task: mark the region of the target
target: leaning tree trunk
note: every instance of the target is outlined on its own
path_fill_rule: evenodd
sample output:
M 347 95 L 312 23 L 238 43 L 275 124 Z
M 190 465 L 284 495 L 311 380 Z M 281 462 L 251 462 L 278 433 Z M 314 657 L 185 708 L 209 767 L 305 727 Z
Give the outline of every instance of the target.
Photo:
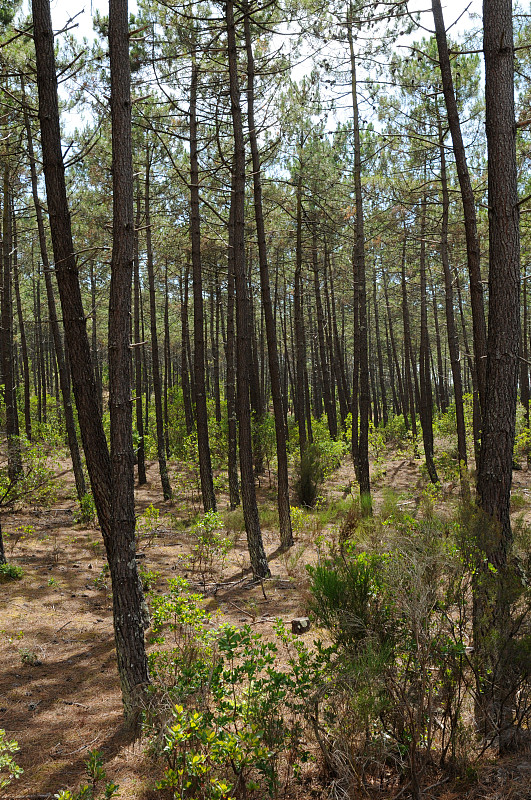
M 470 290 L 473 331 L 473 342 L 480 406 L 483 413 L 486 390 L 486 366 L 487 342 L 483 290 L 480 266 L 480 247 L 477 226 L 475 203 L 461 130 L 458 109 L 455 95 L 442 9 L 440 0 L 432 0 L 432 9 L 435 27 L 443 91 L 459 181 L 463 208 Z
M 38 195 L 38 182 L 33 144 L 33 138 L 26 104 L 24 104 L 24 117 L 29 159 L 33 200 L 36 214 L 40 251 L 45 280 L 49 317 L 53 335 L 59 373 L 59 377 L 65 417 L 65 424 L 75 480 L 77 496 L 80 501 L 86 495 L 87 491 L 80 450 L 77 435 L 71 395 L 70 381 L 56 308 L 54 289 L 51 276 L 52 270 L 49 261 L 42 207 Z M 23 97 L 24 95 L 24 82 L 21 78 Z

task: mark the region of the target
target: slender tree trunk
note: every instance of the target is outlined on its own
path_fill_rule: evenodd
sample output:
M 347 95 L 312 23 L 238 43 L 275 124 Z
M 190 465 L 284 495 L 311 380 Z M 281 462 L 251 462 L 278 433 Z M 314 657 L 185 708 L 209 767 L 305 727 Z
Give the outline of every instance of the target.
M 337 439 L 337 420 L 335 404 L 333 401 L 331 393 L 331 376 L 327 358 L 325 336 L 323 307 L 322 304 L 319 273 L 317 242 L 316 221 L 312 226 L 312 262 L 314 277 L 314 289 L 317 319 L 317 327 L 319 347 L 319 354 L 321 381 L 323 396 L 327 418 L 328 428 L 331 438 Z
M 359 318 L 359 404 L 358 477 L 361 497 L 365 497 L 364 509 L 371 511 L 368 444 L 370 398 L 367 333 L 367 311 L 365 265 L 365 246 L 363 200 L 361 176 L 361 147 L 357 93 L 356 59 L 353 40 L 353 8 L 350 2 L 348 13 L 347 26 L 350 54 L 351 82 L 354 144 L 354 184 L 356 208 L 356 232 L 355 255 L 358 290 Z
M 234 510 L 240 503 L 238 468 L 237 436 L 236 383 L 235 358 L 236 352 L 235 319 L 234 225 L 234 209 L 235 201 L 234 178 L 232 178 L 232 187 L 230 208 L 228 254 L 227 315 L 227 332 L 226 353 L 227 375 L 226 385 L 228 426 L 228 472 L 230 509 Z
M 225 8 L 226 12 L 227 40 L 229 71 L 229 85 L 234 141 L 234 158 L 233 162 L 234 176 L 233 188 L 234 192 L 233 234 L 237 329 L 237 389 L 239 433 L 239 448 L 242 502 L 252 571 L 257 578 L 269 577 L 270 573 L 261 534 L 254 480 L 249 390 L 250 386 L 250 360 L 251 350 L 250 307 L 245 266 L 244 216 L 245 192 L 245 151 L 238 79 L 238 64 L 234 13 L 232 0 L 227 0 Z
M 375 334 L 376 338 L 378 362 L 378 368 L 380 387 L 382 402 L 382 417 L 383 425 L 387 427 L 388 421 L 388 408 L 384 375 L 383 356 L 380 337 L 380 333 L 379 316 L 377 294 L 377 283 L 376 268 L 375 266 L 373 278 L 373 293 L 374 315 Z
M 199 170 L 196 109 L 197 98 L 198 68 L 194 53 L 192 59 L 192 68 L 190 90 L 190 121 L 189 125 L 190 141 L 190 228 L 193 283 L 194 329 L 194 378 L 197 438 L 202 499 L 204 511 L 216 510 L 216 499 L 214 490 L 209 437 L 205 378 L 203 291 L 202 276 L 200 215 L 199 198 Z
M 146 252 L 146 261 L 148 276 L 150 308 L 151 356 L 156 424 L 157 452 L 164 500 L 170 500 L 172 496 L 172 491 L 169 479 L 165 451 L 164 424 L 162 397 L 162 391 L 159 352 L 157 326 L 155 285 L 150 212 L 150 180 L 151 158 L 148 146 L 146 152 L 145 197 Z
M 14 381 L 13 362 L 13 332 L 11 275 L 12 253 L 12 225 L 9 174 L 7 162 L 4 166 L 3 185 L 3 229 L 2 233 L 3 267 L 3 289 L 1 303 L 2 341 L 2 374 L 4 385 L 4 396 L 6 419 L 6 428 L 8 459 L 8 475 L 10 483 L 16 483 L 21 476 L 23 471 L 18 419 Z
M 442 217 L 440 250 L 444 276 L 445 290 L 445 301 L 446 323 L 455 401 L 458 448 L 458 453 L 462 495 L 466 497 L 468 493 L 468 482 L 465 478 L 463 471 L 467 464 L 466 430 L 465 425 L 463 399 L 463 391 L 458 338 L 454 313 L 454 304 L 452 278 L 449 261 L 448 244 L 449 196 L 447 177 L 445 151 L 440 127 L 439 129 L 442 200 Z
M 38 183 L 32 133 L 26 105 L 24 103 L 24 118 L 29 157 L 33 200 L 36 213 L 41 259 L 44 273 L 48 305 L 48 310 L 58 364 L 59 378 L 65 416 L 65 424 L 75 480 L 77 496 L 80 501 L 87 494 L 87 490 L 78 440 L 71 394 L 70 380 L 57 313 L 48 252 L 42 208 L 38 194 Z M 22 92 L 24 97 L 24 84 L 22 79 Z
M 427 471 L 431 481 L 435 484 L 439 481 L 433 458 L 434 449 L 433 434 L 433 402 L 430 371 L 428 325 L 427 314 L 426 248 L 425 238 L 426 232 L 426 198 L 424 194 L 421 202 L 420 241 L 420 282 L 421 304 L 420 359 L 420 395 L 421 399 L 420 414 Z
M 145 463 L 145 448 L 142 400 L 143 392 L 142 355 L 144 348 L 144 343 L 141 337 L 140 322 L 140 308 L 141 302 L 139 248 L 139 230 L 141 218 L 140 194 L 138 191 L 136 202 L 136 216 L 134 242 L 134 260 L 133 264 L 134 282 L 134 338 L 135 342 L 134 353 L 135 377 L 135 395 L 136 426 L 138 438 L 138 445 L 136 453 L 138 480 L 138 485 L 145 485 L 147 481 Z
M 28 441 L 32 440 L 31 409 L 31 405 L 30 374 L 26 332 L 26 328 L 23 316 L 20 288 L 18 262 L 18 242 L 16 224 L 16 218 L 13 213 L 13 272 L 17 312 L 18 325 L 20 333 L 24 386 L 24 409 L 25 431 Z
M 183 394 L 183 400 L 185 415 L 185 422 L 187 435 L 191 434 L 194 423 L 190 384 L 190 365 L 188 360 L 189 344 L 188 303 L 189 283 L 189 265 L 187 261 L 184 275 L 181 281 L 181 382 Z
M 442 9 L 440 0 L 432 0 L 432 5 L 443 90 L 447 112 L 463 205 L 472 316 L 475 363 L 480 403 L 483 412 L 486 390 L 486 368 L 487 340 L 483 292 L 480 265 L 480 248 L 477 230 L 475 203 L 461 131 L 458 111 L 454 88 Z
M 251 41 L 248 3 L 245 3 L 244 27 L 247 57 L 247 85 L 248 121 L 253 170 L 253 190 L 255 217 L 257 233 L 260 276 L 261 298 L 265 322 L 269 369 L 275 426 L 277 461 L 277 504 L 278 508 L 281 545 L 284 550 L 293 545 L 290 509 L 286 429 L 285 424 L 285 413 L 282 392 L 275 320 L 271 302 L 270 281 L 262 203 L 261 168 L 254 114 L 254 58 Z
M 406 234 L 404 225 L 404 238 L 402 251 L 401 268 L 402 306 L 402 311 L 404 335 L 404 367 L 406 379 L 407 393 L 409 400 L 409 406 L 411 421 L 412 433 L 415 438 L 417 435 L 416 416 L 413 381 L 412 376 L 413 363 L 411 339 L 409 314 L 406 283 Z

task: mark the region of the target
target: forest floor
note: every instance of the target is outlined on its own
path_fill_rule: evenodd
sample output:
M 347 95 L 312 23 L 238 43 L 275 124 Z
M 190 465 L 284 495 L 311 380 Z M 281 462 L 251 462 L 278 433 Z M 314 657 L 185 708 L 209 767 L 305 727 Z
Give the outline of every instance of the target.
M 77 787 L 84 777 L 84 764 L 90 750 L 102 751 L 108 778 L 120 785 L 120 798 L 144 800 L 161 796 L 150 788 L 157 777 L 141 742 L 132 743 L 122 725 L 121 697 L 115 659 L 110 595 L 100 531 L 74 522 L 78 505 L 72 498 L 72 478 L 66 463 L 58 464 L 57 499 L 50 508 L 26 508 L 4 514 L 2 522 L 8 560 L 23 567 L 24 579 L 2 583 L 0 606 L 0 728 L 4 728 L 8 739 L 16 739 L 21 747 L 15 758 L 25 773 L 0 793 L 0 798 L 44 800 L 65 787 Z M 306 612 L 307 574 L 304 566 L 315 561 L 323 539 L 337 537 L 340 518 L 323 527 L 316 521 L 297 534 L 295 547 L 287 554 L 280 554 L 278 533 L 263 523 L 263 534 L 272 576 L 263 586 L 250 581 L 246 543 L 241 521 L 233 526 L 234 547 L 229 554 L 215 595 L 207 591 L 206 608 L 219 614 L 220 620 L 239 625 L 250 623 L 266 637 L 273 636 L 273 622 L 279 617 L 287 623 Z M 161 510 L 157 526 L 139 543 L 144 568 L 160 573 L 155 586 L 163 592 L 166 579 L 183 573 L 193 584 L 199 580 L 190 570 L 185 557 L 190 549 L 189 533 L 175 522 L 199 507 L 189 492 L 177 492 L 173 502 L 162 501 L 156 463 L 149 465 L 148 484 L 135 490 L 139 515 L 152 504 Z M 531 753 L 501 761 L 483 760 L 478 767 L 478 780 L 469 788 L 447 783 L 427 795 L 445 800 L 462 797 L 491 800 L 531 798 Z M 418 460 L 390 452 L 380 463 L 374 494 L 376 506 L 383 501 L 386 490 L 393 490 L 404 504 L 419 505 L 425 483 Z M 354 490 L 354 472 L 348 458 L 324 485 L 324 505 L 347 499 Z M 531 523 L 531 471 L 514 472 L 514 491 L 520 516 Z M 458 486 L 446 482 L 437 502 L 449 515 L 457 503 Z M 258 490 L 261 510 L 274 508 L 274 493 L 266 476 Z M 323 797 L 317 767 L 309 785 L 290 797 Z M 316 631 L 312 629 L 302 637 L 311 644 Z M 220 497 L 220 508 L 227 508 L 227 497 Z

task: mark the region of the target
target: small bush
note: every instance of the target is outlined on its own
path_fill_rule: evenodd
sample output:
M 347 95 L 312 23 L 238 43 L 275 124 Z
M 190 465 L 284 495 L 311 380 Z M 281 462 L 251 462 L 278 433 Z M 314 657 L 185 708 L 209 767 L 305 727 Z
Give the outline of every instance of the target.
M 309 508 L 313 508 L 317 501 L 319 494 L 319 489 L 324 479 L 324 472 L 321 464 L 318 446 L 314 444 L 307 444 L 302 453 L 300 461 L 297 470 L 297 476 L 295 484 L 295 490 L 300 504 L 305 507 Z
M 18 580 L 22 578 L 24 574 L 23 570 L 20 566 L 10 563 L 0 564 L 0 578 L 7 580 Z
M 118 796 L 118 786 L 113 782 L 106 782 L 106 772 L 104 767 L 102 753 L 99 751 L 95 750 L 90 752 L 89 758 L 85 763 L 86 772 L 89 783 L 82 786 L 79 791 L 61 790 L 55 797 L 59 800 L 110 800 Z
M 87 493 L 82 496 L 79 502 L 79 509 L 74 512 L 74 522 L 77 524 L 87 525 L 91 526 L 95 525 L 97 517 L 95 503 L 91 493 Z
M 13 779 L 18 779 L 23 771 L 14 761 L 12 755 L 20 749 L 16 741 L 6 739 L 6 733 L 4 729 L 0 729 L 0 790 L 6 787 L 11 783 Z

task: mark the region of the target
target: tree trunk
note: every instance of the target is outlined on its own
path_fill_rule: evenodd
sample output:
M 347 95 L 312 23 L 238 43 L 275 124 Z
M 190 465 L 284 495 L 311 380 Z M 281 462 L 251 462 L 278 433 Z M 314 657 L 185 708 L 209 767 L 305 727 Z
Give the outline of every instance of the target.
M 420 350 L 419 356 L 420 364 L 420 415 L 426 464 L 427 470 L 431 481 L 435 484 L 439 482 L 433 458 L 434 449 L 433 434 L 433 401 L 430 370 L 428 325 L 427 316 L 426 248 L 425 238 L 426 218 L 426 197 L 424 194 L 421 203 L 420 240 L 420 277 L 421 311 Z
M 155 285 L 150 212 L 150 180 L 151 158 L 148 146 L 146 152 L 145 195 L 146 254 L 146 262 L 148 275 L 150 310 L 151 356 L 156 425 L 157 452 L 161 482 L 164 500 L 170 500 L 172 496 L 172 491 L 169 479 L 165 451 L 164 424 L 162 398 L 162 391 L 158 342 Z
M 216 500 L 214 489 L 209 438 L 205 378 L 204 327 L 200 218 L 199 197 L 199 171 L 196 110 L 197 96 L 198 68 L 194 53 L 192 57 L 192 68 L 190 90 L 190 121 L 189 125 L 190 141 L 190 229 L 193 284 L 194 328 L 194 376 L 197 440 L 202 498 L 204 511 L 216 510 Z
M 38 183 L 31 128 L 26 105 L 24 103 L 24 118 L 29 157 L 33 200 L 36 213 L 41 259 L 43 266 L 47 296 L 49 317 L 55 344 L 55 350 L 58 363 L 59 377 L 65 417 L 65 424 L 75 480 L 77 496 L 80 501 L 86 495 L 87 491 L 80 450 L 78 441 L 71 395 L 70 379 L 56 308 L 54 289 L 51 275 L 52 269 L 49 263 L 48 250 L 42 208 L 38 195 Z M 22 92 L 24 97 L 24 84 L 22 79 Z
M 138 445 L 136 453 L 138 484 L 145 485 L 147 481 L 145 463 L 145 446 L 142 401 L 143 392 L 142 355 L 144 348 L 144 343 L 141 337 L 140 322 L 140 308 L 141 302 L 139 250 L 139 230 L 141 218 L 140 195 L 138 191 L 136 202 L 136 220 L 135 225 L 133 270 L 134 274 L 134 338 L 135 342 L 134 353 L 135 377 L 135 395 L 136 426 L 138 438 Z
M 512 543 L 510 516 L 510 502 L 517 393 L 520 322 L 519 316 L 520 248 L 516 158 L 516 129 L 514 109 L 514 56 L 511 0 L 484 0 L 484 32 L 486 127 L 488 152 L 489 258 L 489 313 L 486 388 L 477 489 L 479 506 L 491 522 L 480 545 L 487 560 L 480 563 L 495 567 L 495 576 L 484 566 L 475 582 L 474 627 L 474 645 L 482 664 L 482 676 L 492 689 L 494 704 L 488 711 L 495 714 L 500 734 L 500 751 L 510 746 L 512 718 L 510 688 L 507 684 L 509 671 L 504 666 L 504 648 L 510 628 L 510 581 L 508 559 Z
M 359 417 L 358 460 L 358 476 L 361 498 L 365 500 L 363 507 L 369 513 L 371 508 L 368 444 L 370 395 L 367 333 L 367 311 L 365 265 L 365 248 L 363 198 L 361 175 L 361 147 L 357 93 L 356 60 L 353 41 L 353 8 L 350 2 L 348 13 L 347 26 L 350 54 L 351 82 L 354 144 L 354 183 L 356 210 L 356 231 L 355 254 L 358 294 L 359 316 Z
M 246 2 L 245 7 L 244 28 L 247 57 L 247 77 L 248 121 L 253 171 L 253 193 L 258 246 L 260 276 L 261 298 L 265 322 L 269 369 L 275 426 L 277 461 L 277 504 L 278 508 L 281 546 L 285 550 L 293 545 L 290 509 L 286 428 L 285 423 L 285 413 L 282 392 L 275 320 L 271 302 L 269 270 L 262 204 L 261 169 L 254 115 L 254 60 L 250 32 L 249 8 Z
M 31 409 L 31 400 L 30 377 L 29 362 L 25 322 L 23 316 L 19 279 L 18 258 L 18 242 L 16 226 L 16 218 L 13 213 L 13 274 L 16 300 L 18 324 L 20 335 L 22 357 L 24 388 L 24 409 L 25 431 L 28 441 L 32 440 Z
M 4 384 L 4 393 L 8 463 L 8 476 L 10 483 L 15 484 L 21 476 L 23 471 L 18 419 L 14 381 L 13 362 L 13 335 L 11 273 L 12 249 L 12 225 L 9 176 L 9 168 L 6 162 L 4 166 L 3 185 L 3 229 L 2 233 L 3 289 L 1 301 L 2 343 L 2 376 Z
M 465 425 L 463 399 L 463 391 L 458 338 L 455 321 L 454 308 L 453 287 L 449 261 L 448 244 L 449 195 L 447 177 L 445 152 L 441 129 L 439 127 L 440 157 L 441 164 L 442 216 L 440 250 L 444 276 L 445 290 L 445 301 L 446 323 L 455 401 L 459 467 L 460 474 L 462 495 L 466 497 L 468 493 L 468 482 L 465 478 L 463 471 L 467 464 L 466 432 Z
M 486 366 L 487 340 L 483 293 L 480 266 L 480 248 L 477 230 L 475 203 L 461 131 L 458 111 L 454 88 L 442 9 L 440 0 L 432 0 L 432 5 L 443 90 L 455 158 L 463 205 L 472 316 L 475 365 L 481 410 L 484 408 L 486 389 Z
M 242 501 L 251 566 L 254 575 L 260 579 L 271 576 L 263 544 L 255 490 L 253 464 L 251 422 L 249 393 L 250 389 L 251 347 L 250 314 L 250 303 L 247 291 L 247 279 L 245 267 L 244 211 L 245 195 L 245 151 L 238 79 L 238 64 L 233 5 L 232 0 L 226 0 L 226 14 L 227 40 L 229 71 L 229 85 L 234 142 L 234 156 L 233 163 L 234 175 L 233 184 L 234 196 L 233 231 L 237 332 L 237 392 L 239 432 L 239 448 Z
M 230 204 L 228 253 L 227 314 L 226 353 L 227 375 L 226 381 L 228 432 L 228 472 L 230 509 L 234 510 L 240 503 L 238 468 L 237 436 L 236 381 L 235 359 L 236 351 L 235 320 L 235 286 L 234 243 L 234 214 L 235 196 L 234 185 L 232 185 L 231 200 Z M 231 183 L 234 184 L 234 176 Z
M 115 531 L 113 522 L 117 515 L 113 508 L 113 480 L 110 458 L 101 418 L 91 360 L 91 354 L 72 238 L 70 214 L 68 207 L 61 142 L 53 36 L 49 0 L 33 0 L 32 4 L 43 161 L 53 248 L 74 391 L 91 484 L 104 539 L 113 583 L 115 635 L 125 717 L 136 723 L 139 705 L 139 688 L 148 682 L 147 665 L 144 647 L 142 601 L 134 551 L 134 540 L 126 542 L 119 531 Z M 112 6 L 111 15 L 115 27 L 115 12 Z M 128 43 L 127 32 L 121 39 Z M 127 14 L 125 10 L 125 26 L 127 31 Z

